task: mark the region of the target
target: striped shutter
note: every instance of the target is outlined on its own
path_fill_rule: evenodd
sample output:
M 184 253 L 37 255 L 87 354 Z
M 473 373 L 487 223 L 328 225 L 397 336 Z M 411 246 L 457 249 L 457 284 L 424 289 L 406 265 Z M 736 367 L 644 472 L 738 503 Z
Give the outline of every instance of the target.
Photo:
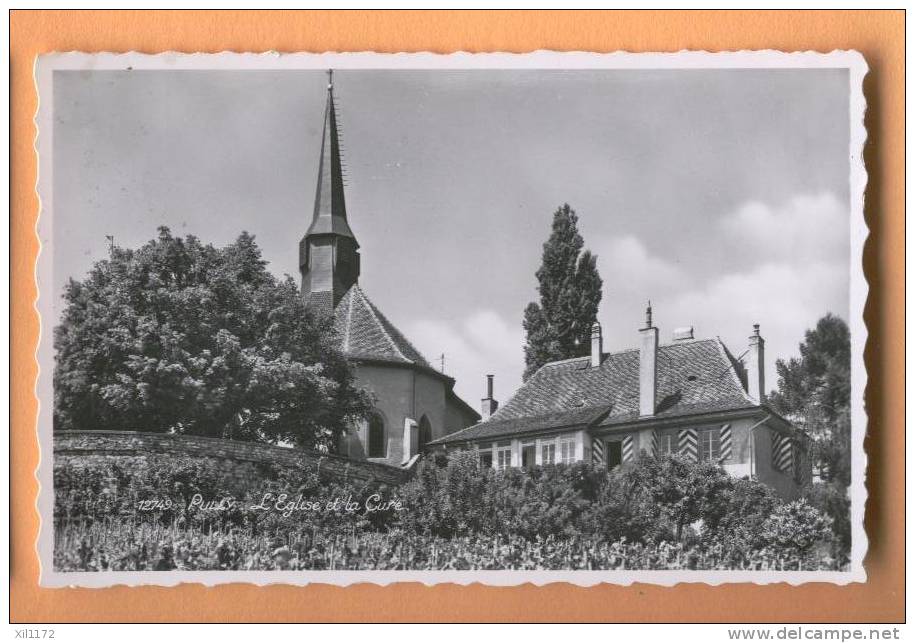
M 779 433 L 773 431 L 772 438 L 772 466 L 777 470 L 784 472 L 791 470 L 793 467 L 793 442 L 791 438 L 787 436 L 783 436 Z
M 732 455 L 732 434 L 730 424 L 725 424 L 720 429 L 720 439 L 719 462 L 725 462 L 731 459 Z
M 688 460 L 698 462 L 698 444 L 697 431 L 694 429 L 681 429 L 678 434 L 678 452 Z
M 605 460 L 604 447 L 603 440 L 598 438 L 592 438 L 592 464 L 605 465 Z
M 628 462 L 632 459 L 633 455 L 633 439 L 632 435 L 628 435 L 623 438 L 622 443 L 622 462 Z
M 659 451 L 660 449 L 659 436 L 657 430 L 653 430 L 651 436 L 651 443 L 652 455 L 656 457 L 660 455 Z

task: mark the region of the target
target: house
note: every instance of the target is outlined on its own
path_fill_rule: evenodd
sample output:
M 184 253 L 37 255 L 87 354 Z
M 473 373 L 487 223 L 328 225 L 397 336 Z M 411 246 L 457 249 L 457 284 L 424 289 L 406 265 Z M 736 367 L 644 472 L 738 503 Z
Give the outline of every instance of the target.
M 659 345 L 659 330 L 653 325 L 649 306 L 644 327 L 639 330 L 639 348 L 605 354 L 600 324 L 592 325 L 591 355 L 544 364 L 501 409 L 493 398 L 492 377 L 488 380 L 487 397 L 482 400 L 483 421 L 433 442 L 434 449 L 476 449 L 483 465 L 500 468 L 589 461 L 611 469 L 634 458 L 638 453 L 657 454 L 678 453 L 696 461 L 719 462 L 732 476 L 750 476 L 770 485 L 781 497 L 792 498 L 811 476 L 805 436 L 765 404 L 764 341 L 756 324 L 742 363 L 719 339 L 694 339 L 692 327 L 676 330 L 670 343 Z
M 321 316 L 332 316 L 341 349 L 354 367 L 357 385 L 371 391 L 376 399 L 375 409 L 369 419 L 358 423 L 339 445 L 339 454 L 402 466 L 415 460 L 428 442 L 478 422 L 481 416 L 454 392 L 454 380 L 431 366 L 407 339 L 368 297 L 359 284 L 360 262 L 359 244 L 349 224 L 345 202 L 342 161 L 331 77 L 328 87 L 314 209 L 310 226 L 299 244 L 299 263 L 302 293 L 309 309 Z

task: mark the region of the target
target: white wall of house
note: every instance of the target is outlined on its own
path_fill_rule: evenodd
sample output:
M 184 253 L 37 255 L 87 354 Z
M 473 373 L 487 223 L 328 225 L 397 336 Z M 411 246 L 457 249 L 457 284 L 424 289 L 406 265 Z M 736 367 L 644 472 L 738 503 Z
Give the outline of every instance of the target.
M 772 462 L 772 427 L 751 418 L 730 421 L 732 440 L 732 456 L 720 464 L 733 477 L 753 477 L 773 488 L 779 496 L 790 499 L 796 497 L 799 489 L 792 472 L 782 472 L 774 469 Z M 510 454 L 509 462 L 512 467 L 521 467 L 524 447 L 535 447 L 534 465 L 549 464 L 543 457 L 552 453 L 553 463 L 561 463 L 563 459 L 563 442 L 567 441 L 566 453 L 571 453 L 573 462 L 590 462 L 592 458 L 591 436 L 585 429 L 532 437 L 516 438 L 476 445 L 477 451 L 488 450 L 492 453 L 492 468 L 500 468 L 499 450 L 506 451 Z M 651 454 L 654 429 L 643 429 L 635 432 L 612 433 L 599 438 L 605 440 L 621 440 L 628 435 L 633 436 L 633 458 L 641 451 Z M 659 430 L 658 435 L 671 435 L 671 446 L 676 449 L 678 432 L 683 426 Z M 719 430 L 723 422 L 699 424 L 690 428 Z

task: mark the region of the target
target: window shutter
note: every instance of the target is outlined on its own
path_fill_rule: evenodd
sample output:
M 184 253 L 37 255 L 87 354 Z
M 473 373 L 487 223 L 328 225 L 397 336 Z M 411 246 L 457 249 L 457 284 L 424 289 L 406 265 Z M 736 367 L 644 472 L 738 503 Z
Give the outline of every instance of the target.
M 679 453 L 689 460 L 694 462 L 698 462 L 698 444 L 697 431 L 694 429 L 681 429 L 678 434 L 678 449 Z
M 790 471 L 793 467 L 793 442 L 791 438 L 787 436 L 783 436 L 779 433 L 773 431 L 772 440 L 772 466 L 777 470 L 783 472 Z
M 731 459 L 732 455 L 732 434 L 730 424 L 725 424 L 720 429 L 720 439 L 719 462 L 725 462 Z
M 651 437 L 651 443 L 652 455 L 656 457 L 660 456 L 660 447 L 659 436 L 657 430 L 653 430 Z
M 605 458 L 603 441 L 598 438 L 592 438 L 592 464 L 603 465 L 605 464 Z
M 628 435 L 623 438 L 622 443 L 622 462 L 627 462 L 631 460 L 633 455 L 633 437 L 630 435 Z

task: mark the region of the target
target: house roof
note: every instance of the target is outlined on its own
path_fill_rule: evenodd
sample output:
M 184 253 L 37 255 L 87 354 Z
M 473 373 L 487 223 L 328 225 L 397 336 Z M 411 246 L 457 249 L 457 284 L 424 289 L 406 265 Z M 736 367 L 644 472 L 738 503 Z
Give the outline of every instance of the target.
M 400 363 L 431 369 L 430 365 L 414 346 L 405 337 L 379 310 L 367 297 L 357 282 L 343 296 L 334 311 L 334 325 L 341 342 L 341 347 L 347 358 Z
M 440 439 L 439 444 L 578 426 L 607 427 L 639 420 L 639 350 L 633 349 L 605 354 L 599 367 L 591 367 L 589 356 L 545 364 L 527 381 L 510 400 L 486 421 Z M 659 347 L 657 363 L 657 407 L 653 420 L 714 412 L 759 408 L 757 404 L 747 396 L 741 378 L 745 376 L 739 362 L 731 356 L 718 338 L 680 341 Z

